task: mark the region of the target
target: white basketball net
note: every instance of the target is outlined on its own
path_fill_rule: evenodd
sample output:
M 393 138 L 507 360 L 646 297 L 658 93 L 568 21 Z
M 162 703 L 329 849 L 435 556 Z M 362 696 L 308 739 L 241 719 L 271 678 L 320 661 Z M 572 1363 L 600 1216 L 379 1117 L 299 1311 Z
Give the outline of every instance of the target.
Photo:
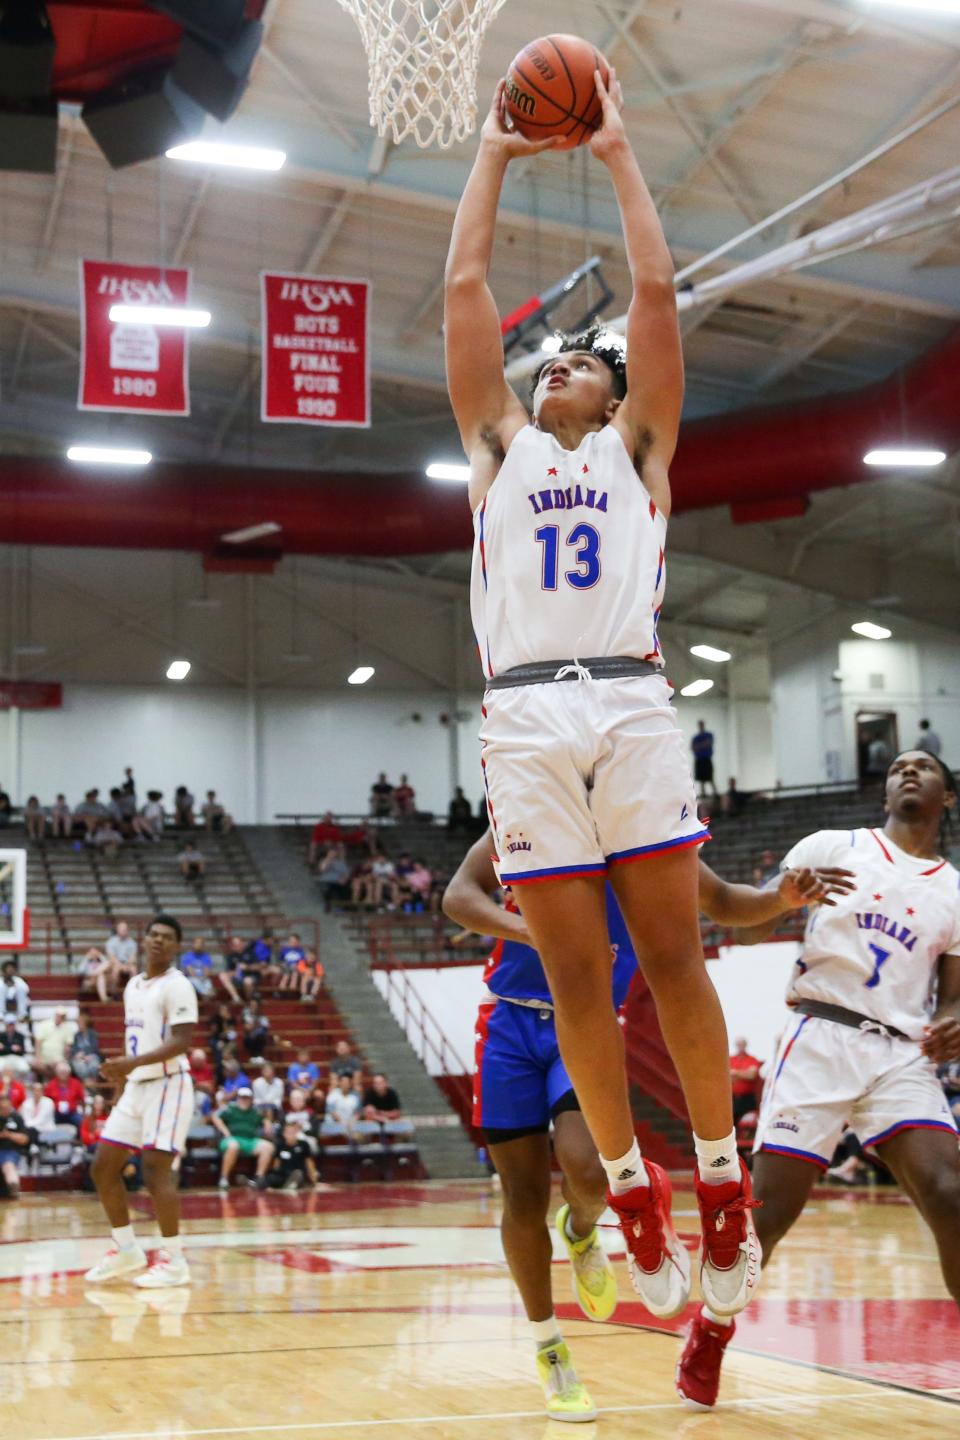
M 468 137 L 475 129 L 477 75 L 481 44 L 487 27 L 506 0 L 339 0 L 340 4 L 356 21 L 369 62 L 370 76 L 369 94 L 371 123 L 382 138 L 390 134 L 397 145 L 411 133 L 422 149 L 435 142 L 443 149 Z

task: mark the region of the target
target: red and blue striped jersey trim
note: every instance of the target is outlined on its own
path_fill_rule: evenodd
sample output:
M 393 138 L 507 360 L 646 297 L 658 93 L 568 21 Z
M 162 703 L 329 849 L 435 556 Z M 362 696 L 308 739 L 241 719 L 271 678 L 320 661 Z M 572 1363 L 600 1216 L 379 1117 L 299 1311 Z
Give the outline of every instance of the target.
M 796 1029 L 788 1042 L 774 1076 L 774 1082 L 778 1079 L 786 1063 L 792 1049 L 799 1036 L 811 1017 L 809 1016 L 804 1016 L 799 1023 Z
M 765 1140 L 761 1145 L 761 1151 L 799 1159 L 815 1164 L 825 1170 L 829 1168 L 829 1161 L 816 1153 L 785 1146 L 768 1144 Z
M 711 838 L 709 829 L 704 828 L 692 835 L 678 837 L 668 840 L 619 852 L 614 852 L 606 856 L 606 864 L 618 864 L 674 849 L 680 849 L 708 842 Z
M 607 867 L 604 862 L 565 866 L 509 874 L 501 870 L 501 883 L 512 885 L 538 882 L 559 878 L 575 878 L 581 876 L 604 875 Z
M 908 1129 L 919 1129 L 942 1130 L 954 1136 L 957 1134 L 956 1126 L 947 1121 L 942 1121 L 927 1119 L 911 1119 L 907 1118 L 897 1122 L 878 1134 L 862 1142 L 865 1147 L 875 1146 L 892 1138 L 897 1134 Z

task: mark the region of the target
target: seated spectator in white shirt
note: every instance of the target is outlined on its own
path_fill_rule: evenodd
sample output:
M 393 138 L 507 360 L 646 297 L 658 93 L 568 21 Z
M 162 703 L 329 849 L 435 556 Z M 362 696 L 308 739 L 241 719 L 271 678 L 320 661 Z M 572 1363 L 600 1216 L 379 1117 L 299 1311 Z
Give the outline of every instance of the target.
M 373 857 L 371 868 L 373 902 L 377 907 L 396 908 L 399 898 L 399 888 L 393 863 L 386 855 L 378 855 Z
M 159 843 L 163 831 L 165 819 L 165 811 L 162 803 L 163 795 L 160 791 L 152 790 L 147 792 L 147 801 L 132 821 L 132 826 L 137 837 L 143 840 Z
M 338 1077 L 336 1087 L 331 1090 L 327 1097 L 325 1114 L 322 1126 L 322 1133 L 332 1133 L 343 1132 L 351 1134 L 361 1108 L 361 1098 L 353 1087 L 353 1080 L 351 1076 L 344 1074 Z
M 110 820 L 106 819 L 100 821 L 92 833 L 88 833 L 86 841 L 107 857 L 112 858 L 116 857 L 123 842 L 123 835 Z
M 58 793 L 50 812 L 51 835 L 55 837 L 66 838 L 71 834 L 73 822 L 72 810 L 62 793 Z
M 52 1075 L 57 1064 L 64 1061 L 71 1046 L 77 1030 L 76 1023 L 68 1018 L 66 1007 L 57 1006 L 52 1017 L 47 1018 L 35 1026 L 34 1035 L 35 1047 L 34 1058 L 35 1068 L 44 1074 Z
M 17 973 L 18 965 L 16 959 L 6 958 L 0 968 L 2 975 L 0 982 L 0 1011 L 4 1019 L 13 1019 L 18 1030 L 26 1032 L 29 1028 L 30 1004 L 30 991 L 27 982 Z
M 286 1111 L 284 1115 L 284 1125 L 297 1125 L 305 1138 L 312 1134 L 315 1118 L 314 1112 L 309 1108 L 307 1092 L 295 1086 L 290 1093 Z
M 28 839 L 36 843 L 42 842 L 45 836 L 47 825 L 47 813 L 45 809 L 40 803 L 38 797 L 31 795 L 27 800 L 23 808 L 23 819 Z
M 268 1061 L 263 1064 L 261 1072 L 253 1082 L 254 1101 L 257 1109 L 270 1119 L 276 1120 L 284 1109 L 284 1085 L 282 1080 L 277 1074 L 273 1064 Z
M 190 829 L 194 828 L 194 813 L 195 797 L 185 785 L 179 785 L 174 794 L 175 822 L 178 828 Z
M 204 877 L 206 862 L 205 858 L 192 841 L 187 841 L 177 858 L 183 878 L 189 882 L 198 881 Z
M 201 811 L 206 829 L 212 832 L 228 833 L 232 830 L 234 822 L 232 816 L 225 811 L 224 806 L 218 801 L 215 790 L 207 790 L 206 799 Z
M 20 1108 L 20 1113 L 27 1126 L 41 1133 L 53 1129 L 57 1123 L 55 1108 L 52 1099 L 43 1094 L 44 1088 L 42 1082 L 36 1081 L 27 1085 L 27 1094 Z

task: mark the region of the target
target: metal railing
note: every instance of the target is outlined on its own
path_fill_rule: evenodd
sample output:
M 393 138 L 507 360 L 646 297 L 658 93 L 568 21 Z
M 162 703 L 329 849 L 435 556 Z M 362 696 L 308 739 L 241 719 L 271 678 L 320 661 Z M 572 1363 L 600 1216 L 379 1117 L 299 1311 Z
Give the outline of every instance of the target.
M 101 948 L 114 931 L 118 917 L 128 923 L 131 935 L 140 944 L 154 916 L 126 912 L 120 917 L 90 912 L 38 917 L 32 913 L 30 942 L 22 956 L 25 969 L 34 974 L 77 974 L 86 952 L 92 947 Z M 320 956 L 320 925 L 316 917 L 289 917 L 275 911 L 262 917 L 242 914 L 179 917 L 184 928 L 184 946 L 189 947 L 195 937 L 202 935 L 213 953 L 229 943 L 235 935 L 247 940 L 259 937 L 268 928 L 277 943 L 292 933 L 298 934 L 305 948 Z M 92 939 L 87 936 L 94 930 L 98 930 L 102 938 Z M 77 939 L 77 931 L 84 931 L 84 939 Z M 43 963 L 42 971 L 35 968 L 38 960 Z
M 376 970 L 386 978 L 388 1005 L 394 995 L 397 1000 L 397 1009 L 391 1004 L 391 1010 L 402 1025 L 407 1038 L 423 1064 L 429 1069 L 428 1059 L 432 1059 L 441 1075 L 468 1075 L 472 1070 L 458 1054 L 411 982 L 405 968 L 400 965 L 380 965 Z

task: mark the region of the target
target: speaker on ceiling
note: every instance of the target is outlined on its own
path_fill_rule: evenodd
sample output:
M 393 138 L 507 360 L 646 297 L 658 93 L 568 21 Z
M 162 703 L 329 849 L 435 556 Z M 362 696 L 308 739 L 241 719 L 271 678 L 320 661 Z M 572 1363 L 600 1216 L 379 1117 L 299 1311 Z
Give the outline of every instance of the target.
M 263 25 L 258 21 L 250 21 L 243 25 L 238 35 L 229 45 L 213 47 L 189 35 L 185 35 L 171 74 L 178 87 L 222 123 L 227 121 L 235 111 L 246 89 L 251 69 L 263 38 Z
M 102 92 L 84 104 L 82 118 L 112 168 L 119 168 L 163 155 L 166 150 L 196 136 L 202 127 L 205 117 L 203 109 L 176 84 L 168 70 L 163 69 L 144 72 L 127 79 L 113 90 Z
M 147 0 L 151 8 L 165 14 L 183 26 L 188 33 L 215 45 L 229 44 L 236 38 L 245 20 L 247 0 Z
M 0 101 L 0 170 L 40 173 L 54 173 L 56 169 L 57 145 L 57 103 L 51 100 Z
M 51 27 L 44 0 L 0 0 L 0 96 L 13 99 L 26 99 L 48 95 L 51 85 L 56 44 Z

